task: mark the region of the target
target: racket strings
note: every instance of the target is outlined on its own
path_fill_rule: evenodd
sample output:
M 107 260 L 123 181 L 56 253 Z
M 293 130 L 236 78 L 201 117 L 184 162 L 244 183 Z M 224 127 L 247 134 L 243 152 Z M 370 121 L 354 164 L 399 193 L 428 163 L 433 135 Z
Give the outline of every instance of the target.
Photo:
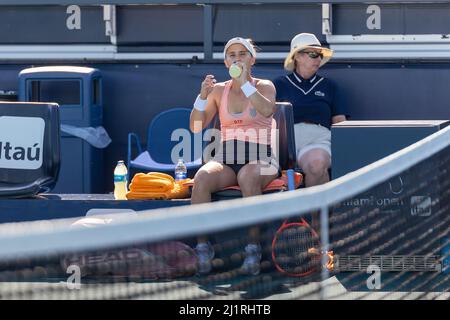
M 318 250 L 310 250 L 312 249 L 319 248 L 319 238 L 314 234 L 310 228 L 298 225 L 293 225 L 291 226 L 287 226 L 283 231 L 278 234 L 274 249 L 275 263 L 283 270 L 288 273 L 295 274 L 302 274 L 310 271 L 316 268 L 320 263 L 320 255 L 314 253 Z

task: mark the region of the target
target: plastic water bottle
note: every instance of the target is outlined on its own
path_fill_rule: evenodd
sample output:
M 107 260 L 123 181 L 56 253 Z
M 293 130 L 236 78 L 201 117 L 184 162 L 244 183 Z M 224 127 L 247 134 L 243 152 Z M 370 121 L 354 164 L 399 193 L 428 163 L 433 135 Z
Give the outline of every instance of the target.
M 128 173 L 126 165 L 125 165 L 123 160 L 119 160 L 115 168 L 114 173 L 114 198 L 117 200 L 127 200 L 126 196 L 127 190 L 128 192 L 127 185 L 127 175 Z
M 177 181 L 182 180 L 187 178 L 187 168 L 182 158 L 180 158 L 177 163 L 176 167 L 175 168 L 175 180 Z

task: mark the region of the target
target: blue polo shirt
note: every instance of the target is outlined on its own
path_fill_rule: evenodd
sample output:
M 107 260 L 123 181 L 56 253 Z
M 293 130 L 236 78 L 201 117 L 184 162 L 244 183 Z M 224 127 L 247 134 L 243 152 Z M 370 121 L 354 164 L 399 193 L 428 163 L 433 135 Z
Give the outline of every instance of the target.
M 303 79 L 298 73 L 294 72 L 288 75 L 276 78 L 273 82 L 276 89 L 276 102 L 289 102 L 293 105 L 294 121 L 296 123 L 305 122 L 319 124 L 330 129 L 331 125 L 331 118 L 336 115 L 347 115 L 347 111 L 344 105 L 337 106 L 335 95 L 335 86 L 332 81 L 328 79 L 316 74 L 310 79 Z

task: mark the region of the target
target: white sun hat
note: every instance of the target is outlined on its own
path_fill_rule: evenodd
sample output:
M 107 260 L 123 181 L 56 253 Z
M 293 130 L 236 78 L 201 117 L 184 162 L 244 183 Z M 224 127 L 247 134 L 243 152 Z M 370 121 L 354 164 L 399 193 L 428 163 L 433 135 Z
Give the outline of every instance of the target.
M 308 48 L 315 49 L 315 51 L 319 50 L 323 55 L 323 57 L 320 66 L 322 66 L 329 61 L 333 54 L 333 50 L 323 47 L 320 42 L 314 34 L 308 33 L 300 33 L 293 38 L 291 42 L 291 49 L 289 53 L 284 62 L 284 68 L 289 71 L 293 71 L 295 67 L 294 58 L 296 52 L 303 50 Z

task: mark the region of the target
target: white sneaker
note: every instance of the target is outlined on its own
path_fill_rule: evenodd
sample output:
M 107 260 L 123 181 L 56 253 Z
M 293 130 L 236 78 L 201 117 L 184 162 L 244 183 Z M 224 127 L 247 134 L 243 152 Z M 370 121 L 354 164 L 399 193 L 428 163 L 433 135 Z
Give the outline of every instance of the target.
M 260 263 L 262 255 L 261 252 L 261 248 L 259 245 L 253 244 L 248 244 L 245 248 L 245 254 L 246 256 L 244 261 L 240 269 L 243 274 L 252 275 L 258 275 L 260 272 Z
M 210 243 L 206 243 L 198 243 L 195 249 L 198 259 L 197 272 L 200 274 L 206 274 L 210 272 L 212 268 L 211 262 L 214 257 L 215 254 L 214 249 Z

